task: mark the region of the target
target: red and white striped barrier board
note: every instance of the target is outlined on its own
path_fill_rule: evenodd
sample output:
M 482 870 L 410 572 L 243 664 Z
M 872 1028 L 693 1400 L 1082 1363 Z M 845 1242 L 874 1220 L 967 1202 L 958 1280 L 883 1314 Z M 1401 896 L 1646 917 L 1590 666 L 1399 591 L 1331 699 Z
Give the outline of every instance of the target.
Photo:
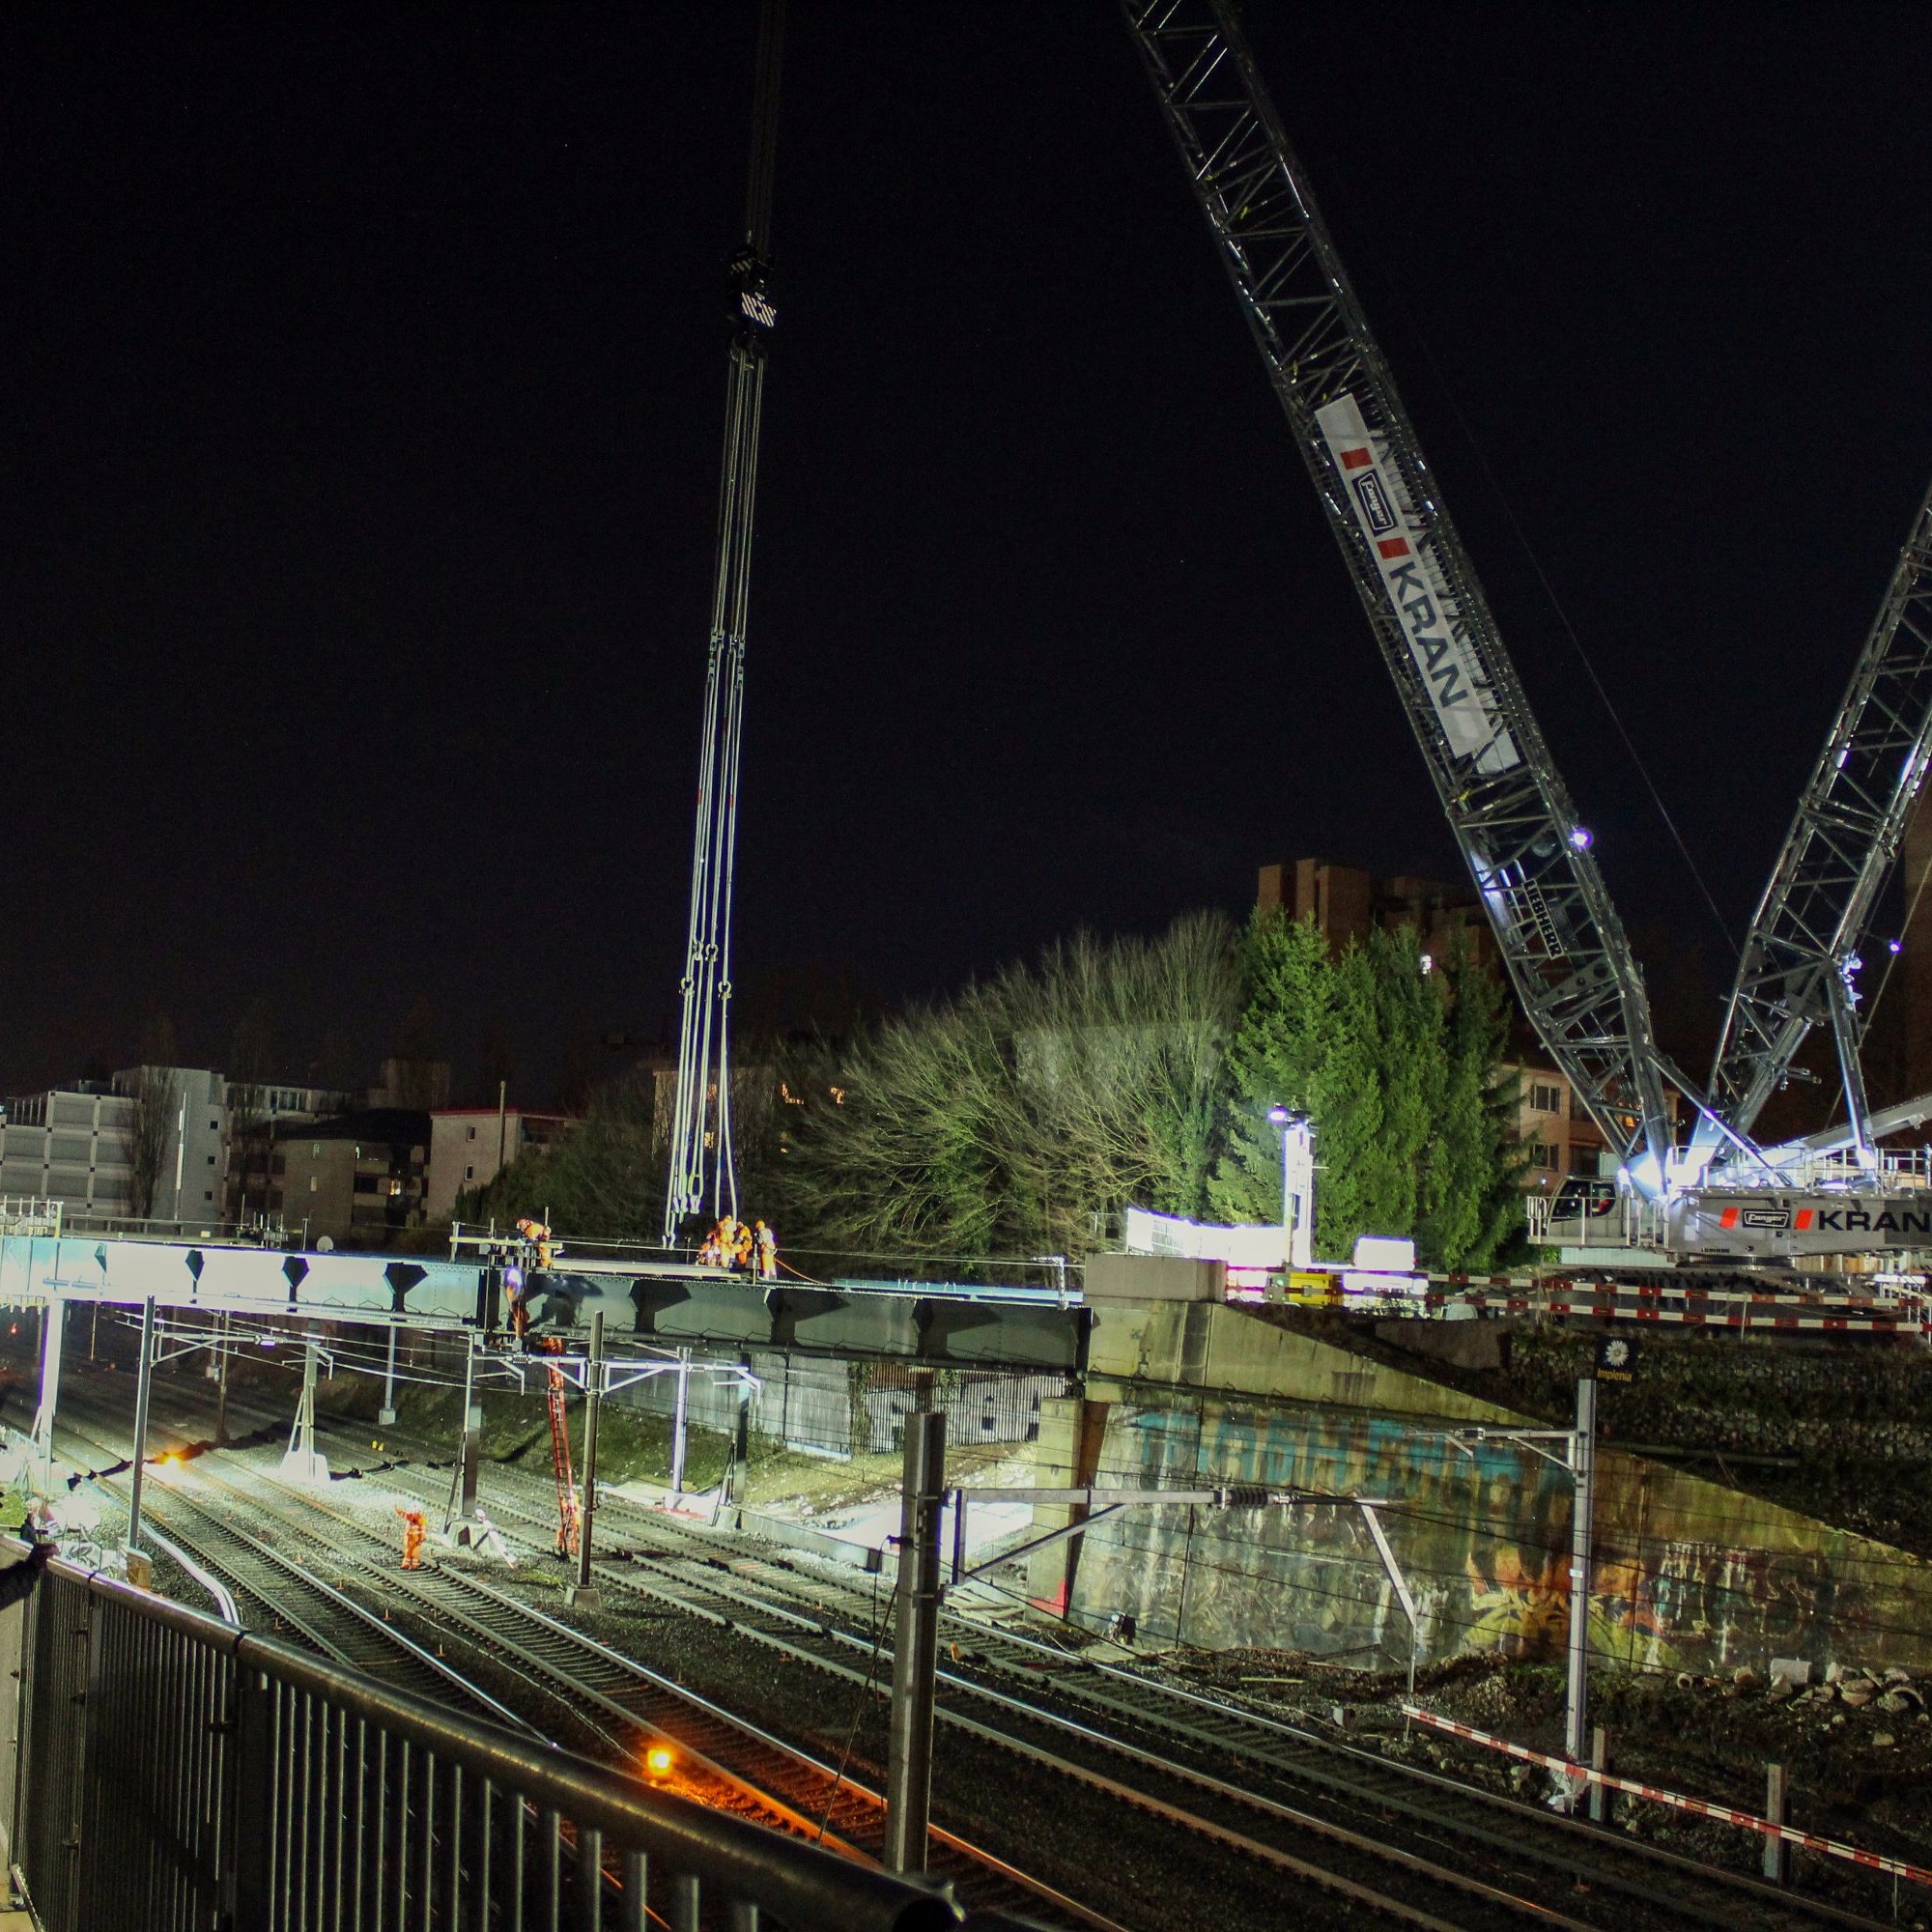
M 1610 1284 L 1599 1289 L 1564 1282 L 1540 1292 L 1429 1293 L 1419 1299 L 1433 1311 L 1451 1306 L 1466 1307 L 1486 1315 L 1555 1316 L 1718 1328 L 1888 1334 L 1909 1336 L 1932 1334 L 1932 1325 L 1919 1307 L 1858 1296 L 1799 1298 L 1731 1293 L 1660 1289 Z
M 1399 1708 L 1410 1719 L 1522 1760 L 1645 1800 L 1721 1822 L 1931 1888 L 1932 1870 L 1771 1822 L 1749 1811 L 1736 1809 L 1609 1775 L 1555 1755 L 1543 1753 L 1406 1703 Z

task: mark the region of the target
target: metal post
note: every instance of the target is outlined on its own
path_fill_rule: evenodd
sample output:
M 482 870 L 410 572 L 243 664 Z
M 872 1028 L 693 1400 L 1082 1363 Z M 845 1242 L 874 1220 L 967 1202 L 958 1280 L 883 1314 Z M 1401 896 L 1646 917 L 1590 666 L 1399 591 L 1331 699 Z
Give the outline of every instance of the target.
M 671 1456 L 669 1485 L 673 1496 L 681 1497 L 684 1490 L 687 1452 L 688 1417 L 688 1399 L 691 1352 L 688 1349 L 679 1349 L 676 1376 L 676 1393 L 670 1450 Z
M 506 1163 L 507 1126 L 507 1080 L 502 1078 L 499 1082 L 498 1108 L 498 1153 L 497 1174 L 500 1175 Z
M 399 1324 L 392 1322 L 388 1328 L 386 1363 L 383 1400 L 378 1418 L 380 1426 L 393 1427 L 397 1420 L 395 1401 L 395 1379 L 397 1359 Z
M 1607 1762 L 1606 1730 L 1603 1725 L 1594 1725 L 1591 1730 L 1591 1768 L 1599 1772 L 1605 1771 Z M 1593 1780 L 1590 1785 L 1588 1807 L 1592 1822 L 1600 1824 L 1605 1823 L 1606 1797 L 1605 1787 L 1599 1781 Z
M 1294 1224 L 1291 1235 L 1290 1263 L 1293 1267 L 1306 1269 L 1312 1266 L 1315 1192 L 1314 1122 L 1305 1119 L 1293 1130 L 1295 1146 L 1297 1174 L 1294 1191 Z
M 1282 1148 L 1282 1218 L 1284 1240 L 1284 1260 L 1289 1259 L 1293 1231 L 1293 1196 L 1292 1192 L 1290 1137 L 1292 1129 L 1291 1122 L 1286 1120 L 1281 1124 Z
M 139 1549 L 152 1372 L 156 1298 L 151 1295 L 144 1300 L 137 1381 L 129 1509 L 126 1544 L 129 1553 Z
M 312 1331 L 305 1339 L 303 1383 L 288 1446 L 281 1463 L 280 1473 L 283 1480 L 306 1483 L 328 1481 L 327 1461 L 315 1448 L 315 1395 L 319 1348 Z
M 1574 1764 L 1582 1762 L 1587 1740 L 1588 1634 L 1593 1529 L 1594 1467 L 1597 1384 L 1591 1376 L 1578 1379 L 1576 1429 L 1571 1440 L 1570 1464 L 1574 1479 L 1573 1530 L 1565 1741 L 1565 1752 Z
M 41 1393 L 34 1425 L 35 1445 L 42 1467 L 42 1486 L 44 1493 L 52 1489 L 53 1433 L 57 1411 L 67 1302 L 57 1297 L 48 1299 L 42 1309 Z
M 603 1346 L 604 1315 L 602 1309 L 593 1312 L 586 1378 L 582 1505 L 581 1509 L 577 1581 L 567 1594 L 571 1605 L 593 1611 L 602 1609 L 601 1594 L 591 1581 L 593 1521 L 595 1498 L 597 1430 L 603 1380 Z
M 227 1344 L 231 1318 L 224 1312 L 219 1319 L 219 1338 L 217 1372 L 217 1396 L 214 1437 L 216 1444 L 225 1446 L 229 1440 L 227 1426 L 230 1352 Z
M 942 1411 L 919 1410 L 905 1416 L 901 1529 L 898 1557 L 898 1605 L 889 1738 L 888 1806 L 884 1860 L 887 1869 L 907 1874 L 925 1871 L 929 1814 L 938 1610 L 941 1597 L 940 1530 L 944 1505 L 945 1417 Z
M 738 1389 L 738 1405 L 730 1479 L 730 1496 L 735 1501 L 743 1501 L 749 1488 L 749 1448 L 752 1385 L 749 1379 L 750 1356 L 741 1354 Z
M 1765 1817 L 1769 1824 L 1783 1825 L 1786 1821 L 1787 1778 L 1785 1766 L 1780 1763 L 1767 1764 L 1767 1780 Z M 1784 1884 L 1788 1871 L 1788 1845 L 1783 1839 L 1767 1835 L 1763 1841 L 1762 1869 L 1765 1878 L 1775 1883 Z
M 472 1520 L 477 1505 L 482 1410 L 473 1386 L 476 1352 L 474 1338 L 465 1332 L 466 1362 L 463 1429 L 461 1447 L 461 1518 L 465 1522 Z

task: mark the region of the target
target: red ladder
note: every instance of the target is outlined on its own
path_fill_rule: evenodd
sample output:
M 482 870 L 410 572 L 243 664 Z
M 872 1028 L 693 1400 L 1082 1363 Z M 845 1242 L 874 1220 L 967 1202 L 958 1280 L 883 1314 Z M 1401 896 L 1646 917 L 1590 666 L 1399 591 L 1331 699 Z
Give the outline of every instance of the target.
M 578 1552 L 580 1530 L 572 1460 L 565 1406 L 567 1381 L 559 1369 L 552 1365 L 548 1371 L 548 1406 L 558 1504 L 558 1526 L 555 1545 L 556 1553 L 567 1558 Z

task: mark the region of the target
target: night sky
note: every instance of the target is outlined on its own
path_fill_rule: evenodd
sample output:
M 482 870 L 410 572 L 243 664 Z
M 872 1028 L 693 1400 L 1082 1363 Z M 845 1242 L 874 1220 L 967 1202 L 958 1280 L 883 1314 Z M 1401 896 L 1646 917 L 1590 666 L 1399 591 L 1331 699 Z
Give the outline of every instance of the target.
M 0 642 L 6 696 L 0 1091 L 132 1060 L 145 1021 L 165 1011 L 190 1063 L 219 1065 L 241 1009 L 265 996 L 290 1075 L 329 1048 L 366 1075 L 420 1002 L 461 1069 L 493 1021 L 510 1027 L 530 1099 L 586 1038 L 660 1034 L 675 1012 L 725 375 L 723 265 L 740 232 L 755 10 L 739 6 L 132 14 L 16 7 L 0 15 L 0 178 L 6 181 Z M 793 0 L 778 158 L 774 342 L 753 572 L 738 973 L 753 1011 L 836 1018 L 843 987 L 878 1000 L 935 991 L 1076 926 L 1150 930 L 1197 904 L 1246 905 L 1258 864 L 1305 854 L 1459 877 L 1458 862 L 1354 596 L 1118 16 L 1102 0 L 928 9 Z M 1931 10 L 1253 5 L 1250 32 L 1632 927 L 1729 961 L 1511 528 L 1512 510 L 1736 928 L 1746 922 L 1932 466 Z

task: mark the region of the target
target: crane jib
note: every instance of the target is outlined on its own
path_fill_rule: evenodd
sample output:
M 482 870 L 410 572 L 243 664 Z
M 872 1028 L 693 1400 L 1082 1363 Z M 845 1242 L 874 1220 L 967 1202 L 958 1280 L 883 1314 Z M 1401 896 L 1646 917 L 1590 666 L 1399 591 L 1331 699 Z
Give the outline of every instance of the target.
M 1422 526 L 1401 476 L 1370 432 L 1353 395 L 1344 395 L 1316 412 L 1316 419 L 1347 493 L 1352 513 L 1411 651 L 1451 751 L 1486 775 L 1506 772 L 1521 763 L 1520 754 L 1497 708 L 1493 690 L 1463 638 L 1458 603 L 1433 555 L 1419 541 Z

